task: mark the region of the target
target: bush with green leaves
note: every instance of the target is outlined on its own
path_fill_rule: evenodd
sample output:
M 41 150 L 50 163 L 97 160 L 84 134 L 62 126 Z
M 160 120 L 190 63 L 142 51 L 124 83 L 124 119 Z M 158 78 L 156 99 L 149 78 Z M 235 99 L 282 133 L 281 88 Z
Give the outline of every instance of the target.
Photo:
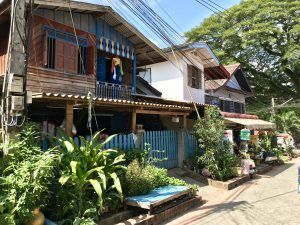
M 81 146 L 77 146 L 73 139 L 63 135 L 59 138 L 60 148 L 62 155 L 61 163 L 59 169 L 59 180 L 56 184 L 57 194 L 52 201 L 57 204 L 55 210 L 58 210 L 55 215 L 55 220 L 64 220 L 67 224 L 74 221 L 97 220 L 99 215 L 107 206 L 111 204 L 115 205 L 123 201 L 123 193 L 119 177 L 123 173 L 126 168 L 122 164 L 125 160 L 123 154 L 119 154 L 117 150 L 107 149 L 109 150 L 103 150 L 104 145 L 111 140 L 115 136 L 110 136 L 106 141 L 99 143 L 99 139 L 100 131 L 89 141 L 80 136 Z
M 198 158 L 199 164 L 203 166 L 210 171 L 213 179 L 225 181 L 234 177 L 236 173 L 234 167 L 240 166 L 240 159 L 235 155 L 230 153 L 230 148 L 229 143 L 223 141 L 223 134 L 225 129 L 224 120 L 220 115 L 219 109 L 215 107 L 207 107 L 205 111 L 204 117 L 197 120 L 195 127 L 196 134 L 200 148 L 205 149 L 204 154 Z
M 127 170 L 122 180 L 122 185 L 124 188 L 124 192 L 126 196 L 131 196 L 147 194 L 152 190 L 154 189 L 154 185 L 153 185 L 151 177 L 147 170 L 141 166 L 141 163 L 137 160 L 133 160 L 128 166 Z
M 129 165 L 125 175 L 122 180 L 122 183 L 124 187 L 124 192 L 126 196 L 131 196 L 148 194 L 154 189 L 159 187 L 171 185 L 176 186 L 189 186 L 195 191 L 197 190 L 197 186 L 193 185 L 189 185 L 184 181 L 173 177 L 169 177 L 168 174 L 167 169 L 157 167 L 151 164 L 147 164 L 145 165 L 141 163 L 137 160 L 132 161 Z
M 54 149 L 44 152 L 39 148 L 39 129 L 37 125 L 32 123 L 27 123 L 8 147 L 9 149 L 9 154 L 1 159 L 0 180 L 0 224 L 23 224 L 27 221 L 33 218 L 33 212 L 35 208 L 42 208 L 46 206 L 52 194 L 49 187 L 54 179 L 54 170 L 59 161 L 59 153 Z
M 124 160 L 124 165 L 128 166 L 132 161 L 137 160 L 141 163 L 144 162 L 145 158 L 147 154 L 148 153 L 144 150 L 140 149 L 130 149 L 122 150 L 120 149 L 118 150 L 120 154 L 124 154 L 125 156 L 124 155 L 125 162 Z

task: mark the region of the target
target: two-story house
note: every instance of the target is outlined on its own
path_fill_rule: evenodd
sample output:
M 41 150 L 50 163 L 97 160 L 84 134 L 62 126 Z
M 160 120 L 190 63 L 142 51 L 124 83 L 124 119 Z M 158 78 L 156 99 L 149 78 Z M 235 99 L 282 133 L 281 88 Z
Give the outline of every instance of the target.
M 155 88 L 161 92 L 163 98 L 171 99 L 179 101 L 193 101 L 197 103 L 204 103 L 205 101 L 204 70 L 210 68 L 215 68 L 225 77 L 227 77 L 226 71 L 219 70 L 220 62 L 207 44 L 203 42 L 197 42 L 195 43 L 189 43 L 178 46 L 174 49 L 168 48 L 162 50 L 168 55 L 169 61 L 160 62 L 151 64 L 139 69 L 142 71 L 139 74 Z M 179 51 L 183 52 L 187 57 L 176 53 Z M 160 75 L 164 73 L 164 76 Z
M 140 115 L 164 115 L 185 117 L 194 110 L 190 103 L 180 104 L 173 102 L 140 99 L 135 97 L 137 80 L 137 67 L 143 67 L 152 64 L 166 61 L 165 53 L 150 41 L 133 26 L 111 8 L 106 6 L 74 1 L 48 0 L 36 0 L 34 6 L 32 25 L 32 35 L 28 50 L 28 66 L 26 84 L 26 89 L 32 98 L 32 104 L 28 105 L 28 116 L 32 121 L 42 122 L 44 131 L 53 132 L 54 128 L 63 124 L 68 134 L 72 135 L 72 128 L 74 123 L 78 135 L 86 135 L 90 133 L 87 124 L 90 118 L 93 132 L 105 128 L 107 133 L 128 133 L 134 131 Z M 2 12 L 0 19 L 0 68 L 1 80 L 6 74 L 7 52 L 11 15 L 11 0 L 5 0 L 0 3 L 0 12 Z M 164 71 L 160 71 L 161 76 L 167 76 Z M 27 29 L 20 32 L 29 32 Z
M 252 91 L 242 70 L 239 64 L 230 65 L 224 66 L 229 73 L 229 78 L 221 78 L 213 79 L 208 76 L 205 82 L 205 103 L 210 104 L 218 105 L 221 111 L 225 112 L 240 113 L 246 113 L 245 104 L 247 97 L 252 97 L 253 95 Z M 207 71 L 209 76 L 210 71 Z

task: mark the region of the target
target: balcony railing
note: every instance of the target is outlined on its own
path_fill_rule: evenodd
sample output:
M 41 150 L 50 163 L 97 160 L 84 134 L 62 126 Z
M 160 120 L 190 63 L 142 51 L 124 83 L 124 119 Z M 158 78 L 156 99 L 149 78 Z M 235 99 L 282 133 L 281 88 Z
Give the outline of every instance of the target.
M 219 107 L 221 111 L 227 112 L 238 113 L 245 113 L 245 107 L 244 103 L 230 100 L 221 99 L 218 97 L 205 94 L 205 102 L 206 104 L 215 105 Z
M 132 100 L 132 95 L 134 92 L 134 87 L 125 85 L 114 84 L 105 82 L 101 82 L 97 81 L 96 88 L 96 93 L 97 97 L 109 99 L 117 99 L 128 100 Z

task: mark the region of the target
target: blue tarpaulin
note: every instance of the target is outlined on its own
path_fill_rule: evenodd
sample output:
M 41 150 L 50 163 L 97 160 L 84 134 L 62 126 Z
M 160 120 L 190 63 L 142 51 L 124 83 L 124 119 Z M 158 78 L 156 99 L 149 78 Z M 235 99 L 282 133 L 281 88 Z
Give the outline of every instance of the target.
M 157 202 L 162 201 L 178 194 L 185 191 L 189 190 L 189 188 L 185 186 L 166 186 L 158 188 L 157 188 L 152 191 L 148 194 L 147 195 L 143 195 L 128 197 L 126 199 L 127 202 L 133 202 L 142 203 L 146 205 L 150 205 Z

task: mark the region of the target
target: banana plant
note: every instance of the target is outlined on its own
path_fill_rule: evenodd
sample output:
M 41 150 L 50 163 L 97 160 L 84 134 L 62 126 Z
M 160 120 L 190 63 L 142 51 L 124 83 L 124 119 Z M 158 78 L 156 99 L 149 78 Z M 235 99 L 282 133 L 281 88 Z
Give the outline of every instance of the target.
M 99 210 L 102 211 L 106 202 L 113 196 L 122 202 L 123 198 L 123 194 L 119 176 L 126 169 L 121 163 L 125 161 L 124 154 L 119 154 L 117 150 L 109 149 L 103 149 L 105 144 L 114 138 L 116 135 L 109 136 L 104 142 L 100 143 L 98 142 L 101 131 L 94 135 L 92 139 L 89 141 L 82 137 L 80 137 L 81 142 L 81 146 L 76 145 L 72 138 L 64 136 L 59 139 L 63 154 L 62 161 L 61 176 L 59 180 L 61 185 L 72 185 L 76 189 L 81 200 L 84 194 L 91 191 L 97 195 Z M 79 206 L 81 213 L 86 209 L 83 208 L 83 202 L 79 202 Z

